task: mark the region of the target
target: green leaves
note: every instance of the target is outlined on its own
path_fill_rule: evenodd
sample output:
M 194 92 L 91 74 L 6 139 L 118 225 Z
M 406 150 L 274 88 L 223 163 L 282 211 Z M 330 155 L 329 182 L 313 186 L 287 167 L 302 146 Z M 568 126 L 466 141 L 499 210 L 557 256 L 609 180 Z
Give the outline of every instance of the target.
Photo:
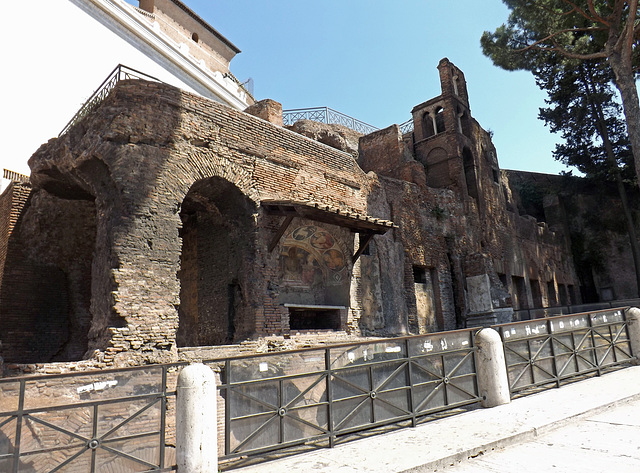
M 635 82 L 636 68 L 640 63 L 640 53 L 637 46 L 640 41 L 640 26 L 636 25 L 639 0 L 502 0 L 511 11 L 506 23 L 492 32 L 485 31 L 480 40 L 483 52 L 498 66 L 507 70 L 527 70 L 533 73 L 540 88 L 547 91 L 549 107 L 541 109 L 539 117 L 549 126 L 551 131 L 562 135 L 564 142 L 554 153 L 555 158 L 589 175 L 607 175 L 614 161 L 623 168 L 632 163 L 630 140 L 633 145 L 637 172 L 640 173 L 640 110 Z M 612 84 L 620 91 L 627 127 L 622 119 L 622 109 L 615 98 Z M 605 141 L 609 141 L 609 158 L 603 158 L 607 153 Z

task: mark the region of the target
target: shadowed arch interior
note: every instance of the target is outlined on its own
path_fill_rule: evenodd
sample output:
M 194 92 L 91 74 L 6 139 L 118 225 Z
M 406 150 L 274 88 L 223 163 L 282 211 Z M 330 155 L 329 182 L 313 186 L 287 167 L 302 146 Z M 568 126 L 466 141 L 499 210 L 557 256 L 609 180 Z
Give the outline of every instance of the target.
M 180 292 L 179 325 L 177 336 L 177 346 L 203 346 L 228 344 L 254 331 L 254 322 L 249 301 L 251 263 L 254 259 L 255 239 L 255 214 L 257 210 L 255 204 L 234 185 L 225 179 L 213 177 L 196 182 L 190 189 L 183 202 L 180 213 L 182 228 L 180 233 L 182 240 L 181 265 L 179 276 L 181 287 Z

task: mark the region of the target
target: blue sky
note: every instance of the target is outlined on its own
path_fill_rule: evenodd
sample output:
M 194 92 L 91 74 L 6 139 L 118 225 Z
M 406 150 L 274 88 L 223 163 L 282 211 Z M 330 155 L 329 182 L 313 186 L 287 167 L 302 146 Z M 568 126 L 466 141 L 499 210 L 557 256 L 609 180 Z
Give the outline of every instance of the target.
M 255 98 L 271 98 L 282 103 L 285 109 L 328 106 L 378 127 L 406 121 L 413 106 L 440 94 L 437 64 L 441 58 L 447 57 L 464 71 L 468 86 L 472 114 L 484 128 L 492 130 L 501 168 L 556 173 L 568 169 L 554 160 L 551 153 L 558 138 L 550 133 L 537 118 L 539 107 L 544 106 L 545 94 L 537 88 L 532 75 L 527 72 L 507 72 L 496 67 L 481 52 L 479 38 L 484 30 L 493 30 L 507 20 L 508 10 L 500 0 L 403 0 L 389 1 L 367 0 L 326 0 L 321 2 L 300 0 L 182 0 L 243 51 L 232 60 L 231 71 L 242 81 L 253 77 Z
M 484 30 L 493 30 L 507 19 L 508 11 L 500 0 L 269 0 L 182 0 L 242 50 L 232 61 L 231 70 L 240 80 L 253 79 L 256 99 L 270 98 L 281 102 L 285 109 L 327 106 L 380 128 L 408 120 L 413 106 L 440 94 L 437 66 L 440 59 L 447 57 L 464 71 L 467 80 L 472 114 L 484 128 L 493 131 L 501 168 L 554 173 L 567 169 L 551 157 L 557 140 L 537 118 L 538 108 L 544 105 L 544 95 L 535 85 L 533 77 L 528 72 L 508 72 L 497 68 L 480 52 L 479 39 Z M 105 49 L 98 31 L 86 41 L 77 41 L 88 30 L 68 29 L 57 31 L 50 17 L 57 12 L 71 22 L 82 13 L 73 0 L 34 0 L 29 2 L 8 2 L 9 13 L 0 18 L 2 43 L 11 45 L 20 36 L 20 47 L 8 47 L 3 50 L 7 64 L 19 65 L 19 73 L 4 74 L 0 79 L 2 102 L 7 110 L 13 110 L 11 119 L 0 133 L 7 145 L 0 155 L 0 167 L 28 174 L 27 159 L 39 146 L 57 133 L 91 93 L 117 62 L 102 66 L 119 48 Z M 28 17 L 33 35 L 23 35 L 24 24 L 14 19 Z M 28 98 L 10 91 L 26 89 L 32 92 Z M 67 45 L 60 56 L 54 47 L 59 44 Z M 93 47 L 103 52 L 92 58 Z M 138 0 L 125 0 L 137 6 Z M 78 59 L 84 67 L 77 70 Z

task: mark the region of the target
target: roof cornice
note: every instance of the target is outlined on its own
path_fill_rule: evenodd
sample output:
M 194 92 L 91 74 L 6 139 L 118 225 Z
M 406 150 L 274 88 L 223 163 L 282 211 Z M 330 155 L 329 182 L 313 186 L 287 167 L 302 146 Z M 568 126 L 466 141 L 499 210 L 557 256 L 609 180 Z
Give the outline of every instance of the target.
M 245 99 L 233 93 L 238 87 L 233 80 L 224 77 L 221 73 L 209 71 L 199 64 L 196 59 L 191 57 L 179 50 L 172 40 L 155 30 L 148 20 L 136 11 L 134 7 L 120 0 L 70 0 L 132 43 L 150 48 L 155 52 L 156 58 L 168 62 L 175 67 L 169 72 L 191 87 L 199 94 L 207 98 L 218 101 L 238 110 L 244 110 L 248 105 Z

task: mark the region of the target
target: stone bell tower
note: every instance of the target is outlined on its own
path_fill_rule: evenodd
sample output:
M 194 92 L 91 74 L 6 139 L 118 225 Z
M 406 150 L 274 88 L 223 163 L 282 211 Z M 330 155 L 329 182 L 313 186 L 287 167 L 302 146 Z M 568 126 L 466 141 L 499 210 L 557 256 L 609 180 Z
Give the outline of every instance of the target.
M 414 123 L 414 152 L 417 160 L 425 166 L 427 173 L 427 184 L 432 187 L 453 189 L 463 195 L 478 198 L 477 187 L 474 176 L 475 162 L 473 153 L 471 116 L 466 81 L 463 72 L 445 57 L 438 64 L 442 94 L 416 106 L 412 111 Z

